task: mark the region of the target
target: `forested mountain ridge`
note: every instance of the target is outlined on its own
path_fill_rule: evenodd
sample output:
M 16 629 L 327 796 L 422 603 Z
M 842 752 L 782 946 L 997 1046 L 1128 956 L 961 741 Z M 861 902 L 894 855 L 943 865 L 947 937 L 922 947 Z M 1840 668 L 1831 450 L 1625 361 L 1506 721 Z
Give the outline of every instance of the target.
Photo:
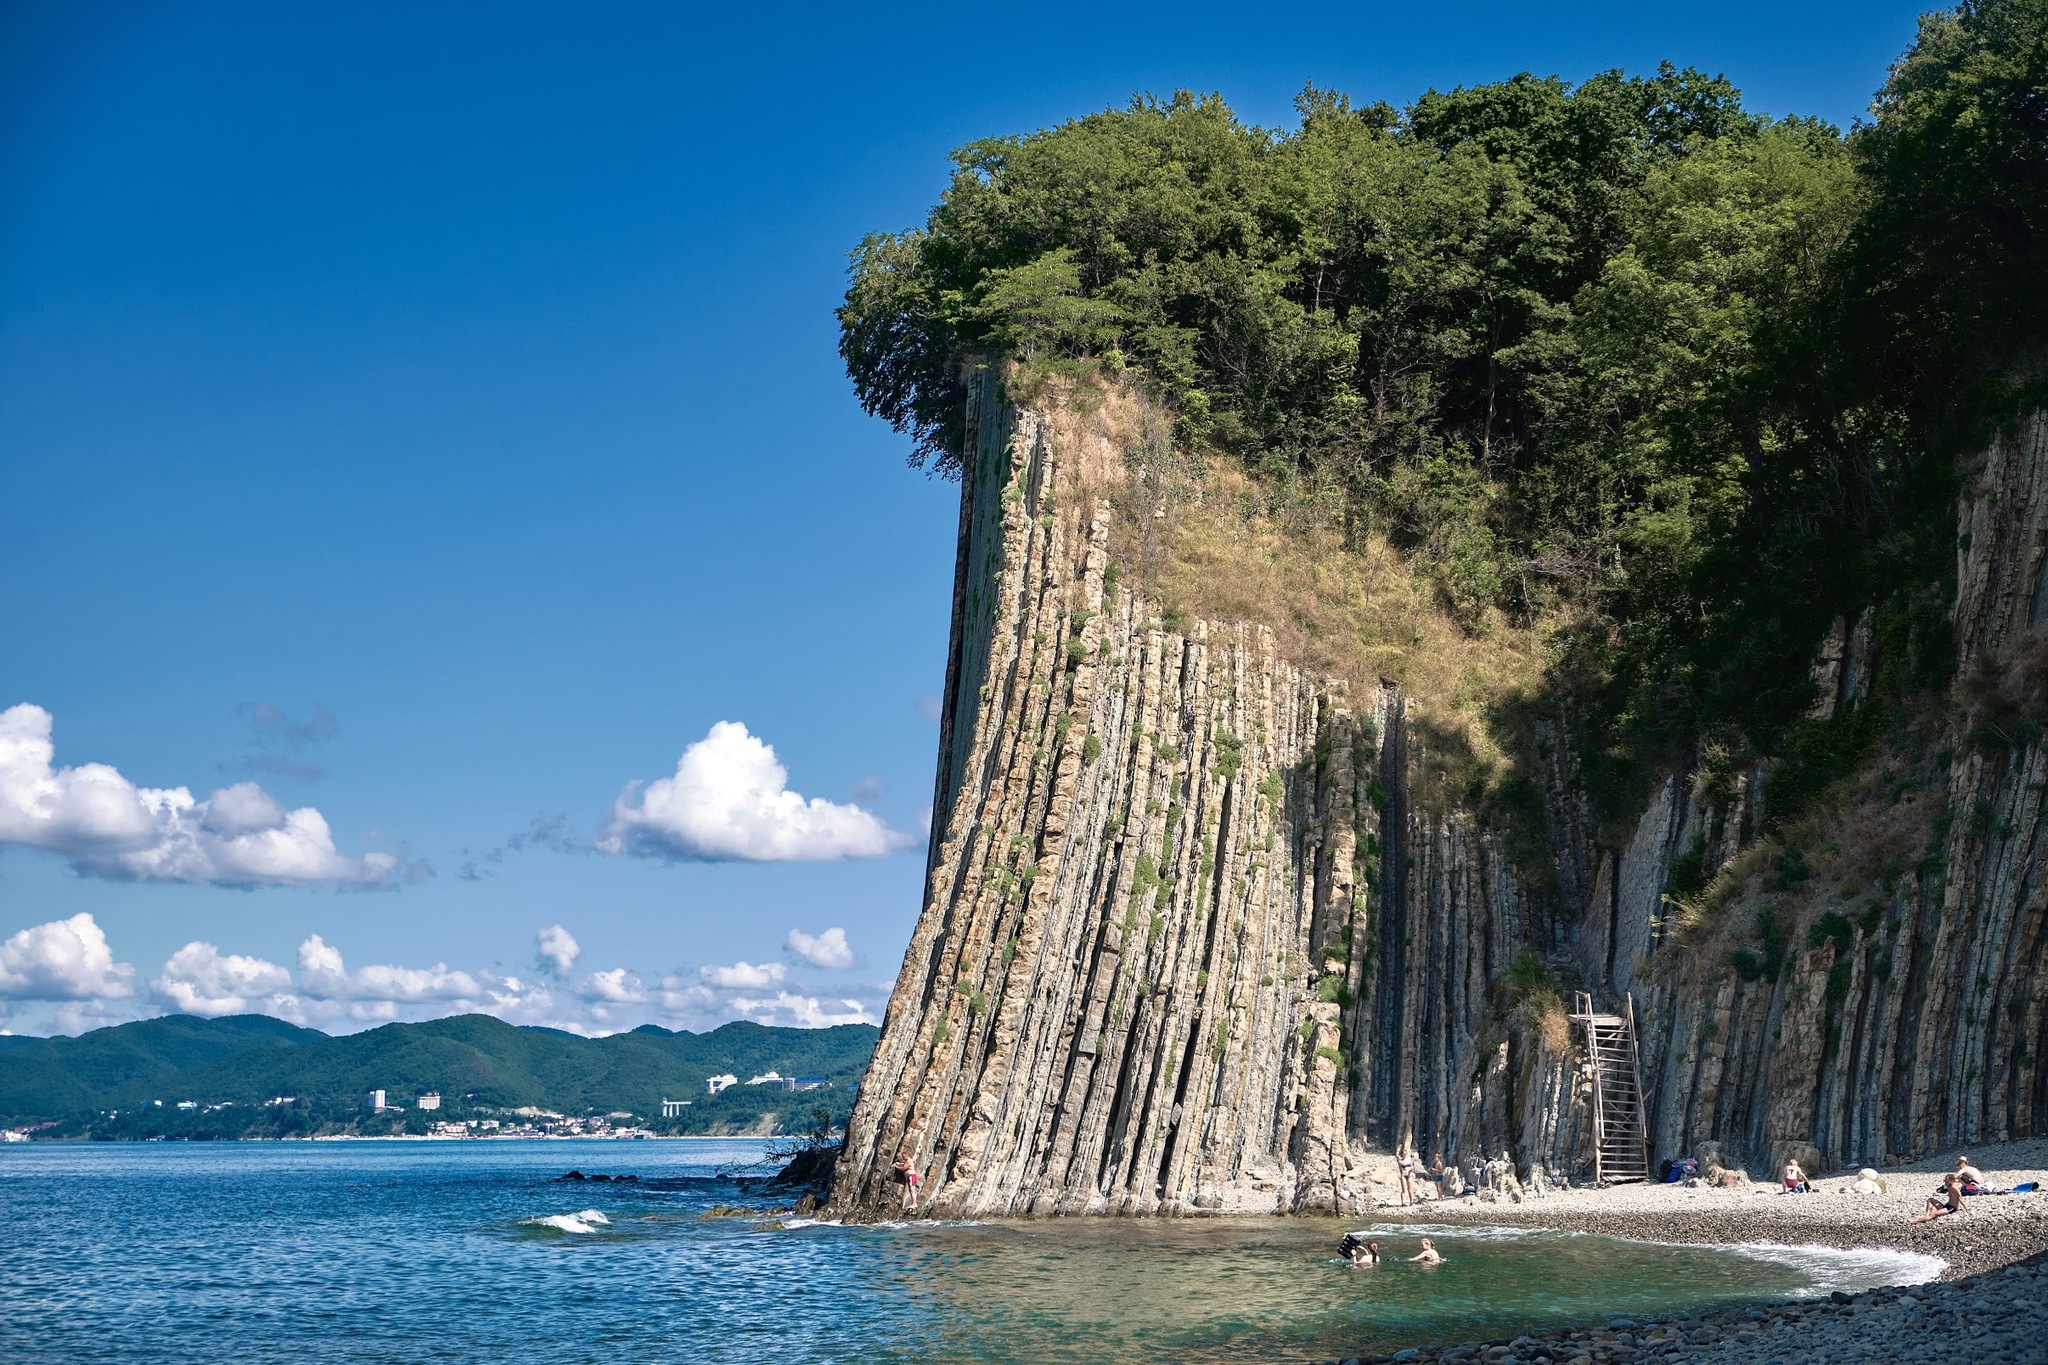
M 1592 1174 L 1591 1082 L 1563 1004 L 1573 990 L 1638 1019 L 1648 1149 L 1769 1169 L 1791 1156 L 1815 1170 L 2048 1131 L 2048 808 L 2048 349 L 2048 0 L 1983 0 L 1929 16 L 1856 129 L 1752 116 L 1725 81 L 1675 69 L 1429 93 L 1401 112 L 1310 89 L 1295 130 L 1246 128 L 1218 98 L 1182 95 L 960 150 L 952 183 L 922 228 L 861 243 L 841 316 L 843 356 L 863 405 L 912 437 L 914 460 L 962 480 L 960 543 L 925 901 L 850 1128 L 836 1201 L 854 1215 L 891 1208 L 890 1161 L 908 1150 L 938 1211 L 1055 1213 L 1347 1208 L 1397 1144 L 1469 1163 L 1509 1148 L 1525 1172 Z
M 427 1090 L 443 1095 L 442 1117 L 536 1106 L 570 1114 L 623 1112 L 659 1122 L 662 1098 L 693 1101 L 680 1120 L 665 1126 L 684 1132 L 752 1129 L 777 1112 L 807 1113 L 813 1102 L 843 1111 L 871 1050 L 875 1029 L 861 1024 L 806 1031 L 736 1021 L 699 1035 L 651 1026 L 595 1040 L 472 1014 L 418 1024 L 394 1024 L 336 1038 L 259 1015 L 205 1020 L 178 1015 L 34 1042 L 0 1052 L 0 1118 L 11 1123 L 62 1120 L 68 1131 L 89 1126 L 109 1113 L 190 1101 L 209 1111 L 225 1105 L 249 1120 L 277 1096 L 327 1106 L 342 1115 L 360 1114 L 370 1090 L 383 1089 L 393 1104 L 408 1107 Z M 742 1080 L 769 1072 L 829 1082 L 828 1088 L 795 1094 L 741 1085 L 715 1097 L 706 1095 L 706 1078 L 730 1073 Z

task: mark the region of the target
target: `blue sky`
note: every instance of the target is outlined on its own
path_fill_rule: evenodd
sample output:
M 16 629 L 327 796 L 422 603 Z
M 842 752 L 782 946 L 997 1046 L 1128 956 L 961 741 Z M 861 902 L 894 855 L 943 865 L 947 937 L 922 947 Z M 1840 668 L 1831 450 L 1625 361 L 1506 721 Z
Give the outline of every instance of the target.
M 1284 10 L 1181 4 L 886 9 L 658 5 L 105 5 L 64 1 L 0 6 L 0 765 L 46 799 L 158 800 L 156 834 L 9 822 L 0 791 L 0 1027 L 47 1032 L 177 1008 L 267 1008 L 340 1029 L 473 1007 L 586 1029 L 877 1017 L 916 914 L 942 680 L 956 490 L 905 468 L 906 442 L 858 411 L 834 351 L 846 251 L 864 232 L 919 222 L 942 187 L 951 147 L 993 132 L 1029 131 L 1136 93 L 1219 90 L 1245 117 L 1289 123 L 1304 81 L 1401 104 L 1426 90 L 1524 71 L 1575 78 L 1667 59 L 1725 73 L 1753 107 L 1847 123 L 1912 36 L 1917 3 L 1300 5 Z M 720 835 L 688 813 L 773 746 L 790 789 L 827 805 L 769 803 Z M 721 736 L 676 780 L 679 758 L 723 721 Z M 188 788 L 191 811 L 132 790 Z M 284 812 L 311 808 L 332 850 Z

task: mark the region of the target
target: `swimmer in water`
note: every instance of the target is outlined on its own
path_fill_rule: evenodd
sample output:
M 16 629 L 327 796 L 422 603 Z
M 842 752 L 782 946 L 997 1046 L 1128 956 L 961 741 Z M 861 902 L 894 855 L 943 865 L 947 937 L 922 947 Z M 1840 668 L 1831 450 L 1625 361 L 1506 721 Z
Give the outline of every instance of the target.
M 1444 1258 L 1436 1250 L 1431 1239 L 1425 1238 L 1421 1242 L 1421 1250 L 1417 1255 L 1407 1259 L 1413 1262 L 1428 1265 L 1438 1265 L 1443 1263 Z
M 1360 1233 L 1350 1231 L 1340 1242 L 1340 1254 L 1344 1256 L 1354 1265 L 1377 1265 L 1381 1258 L 1378 1241 L 1368 1240 Z

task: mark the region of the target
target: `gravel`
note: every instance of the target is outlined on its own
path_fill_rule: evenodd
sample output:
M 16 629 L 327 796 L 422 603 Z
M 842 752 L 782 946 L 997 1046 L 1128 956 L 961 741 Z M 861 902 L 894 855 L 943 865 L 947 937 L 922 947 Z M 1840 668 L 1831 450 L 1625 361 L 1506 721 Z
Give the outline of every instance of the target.
M 1552 1362 L 1556 1365 L 1622 1365 L 1626 1362 L 1707 1362 L 1716 1365 L 1811 1362 L 1815 1365 L 1863 1365 L 1867 1362 L 1913 1361 L 1920 1365 L 1972 1362 L 2048 1365 L 2048 1315 L 2041 1304 L 2048 1293 L 2048 1256 L 2034 1256 L 2023 1262 L 1945 1283 L 1834 1294 L 1828 1298 L 1655 1319 L 1616 1319 L 1602 1326 L 1506 1340 L 1422 1348 L 1348 1359 L 1341 1365 L 1431 1365 L 1489 1361 Z
M 1955 1163 L 1953 1155 L 1882 1170 L 1889 1190 L 1880 1194 L 1855 1194 L 1855 1170 L 1815 1180 L 1813 1194 L 1785 1195 L 1774 1185 L 1753 1185 L 1745 1189 L 1691 1189 L 1676 1185 L 1629 1185 L 1607 1189 L 1573 1188 L 1517 1203 L 1484 1203 L 1472 1198 L 1425 1202 L 1408 1208 L 1377 1206 L 1372 1215 L 1381 1222 L 1540 1227 L 1657 1242 L 1725 1245 L 1762 1242 L 1908 1250 L 1937 1256 L 1948 1263 L 1945 1279 L 1980 1273 L 2048 1249 L 2048 1190 L 2017 1196 L 1984 1196 L 1968 1199 L 1963 1212 L 1924 1224 L 1910 1223 Z M 2033 1180 L 2048 1188 L 2048 1141 L 2031 1141 L 1970 1150 L 1970 1156 L 1992 1187 L 2007 1187 Z
M 1765 1362 L 1984 1362 L 1988 1365 L 2048 1365 L 2048 1194 L 1970 1198 L 1963 1213 L 1916 1225 L 1908 1222 L 1955 1161 L 1952 1155 L 1884 1170 L 1888 1192 L 1868 1196 L 1850 1191 L 1855 1171 L 1817 1181 L 1811 1195 L 1783 1195 L 1770 1186 L 1728 1191 L 1647 1185 L 1568 1190 L 1518 1203 L 1455 1200 L 1374 1211 L 1381 1221 L 1543 1227 L 1670 1243 L 1732 1244 L 1766 1242 L 1895 1248 L 1933 1254 L 1949 1264 L 1939 1282 L 1652 1319 L 1617 1319 L 1572 1330 L 1488 1342 L 1418 1347 L 1354 1361 L 1457 1365 L 1546 1360 L 1556 1365 L 1603 1365 L 1634 1361 Z M 1969 1154 L 1993 1187 L 2048 1180 L 2048 1140 L 1973 1149 Z

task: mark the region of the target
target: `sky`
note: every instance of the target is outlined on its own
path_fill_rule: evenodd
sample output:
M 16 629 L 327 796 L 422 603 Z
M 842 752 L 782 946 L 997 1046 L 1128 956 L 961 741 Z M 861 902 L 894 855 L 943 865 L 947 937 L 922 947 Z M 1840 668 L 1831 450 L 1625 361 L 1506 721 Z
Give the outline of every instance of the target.
M 160 1013 L 273 1013 L 335 1032 L 472 1010 L 589 1033 L 654 1024 L 878 1022 L 919 907 L 951 592 L 957 488 L 906 467 L 907 441 L 859 411 L 834 349 L 847 252 L 865 233 L 916 225 L 944 187 L 950 148 L 1183 88 L 1219 92 L 1248 120 L 1282 127 L 1304 83 L 1391 102 L 1526 71 L 1572 79 L 1669 60 L 1731 77 L 1754 110 L 1853 122 L 1913 33 L 1918 3 L 1156 5 L 902 6 L 0 3 L 0 1031 L 63 1033 Z

